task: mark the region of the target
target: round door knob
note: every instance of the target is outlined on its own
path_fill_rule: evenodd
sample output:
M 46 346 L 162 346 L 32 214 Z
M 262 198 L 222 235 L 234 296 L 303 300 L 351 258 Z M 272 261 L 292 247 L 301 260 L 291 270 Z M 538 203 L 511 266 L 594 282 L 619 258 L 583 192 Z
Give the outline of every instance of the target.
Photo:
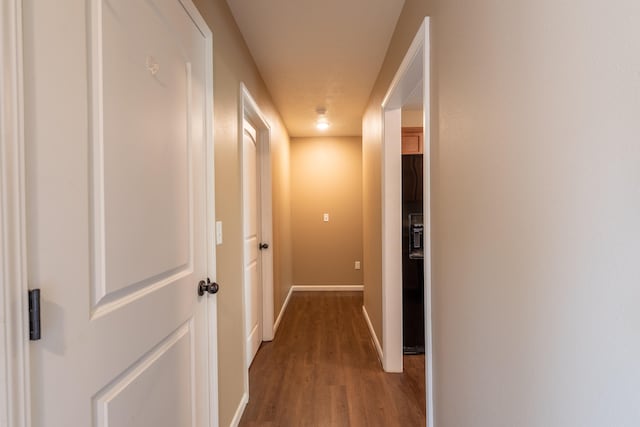
M 198 296 L 202 296 L 206 293 L 213 294 L 217 293 L 219 289 L 219 285 L 215 282 L 211 282 L 209 278 L 207 278 L 206 282 L 203 280 L 200 281 L 198 285 Z
M 267 249 L 269 248 L 269 244 L 267 243 L 261 243 L 260 242 L 259 247 L 260 250 Z

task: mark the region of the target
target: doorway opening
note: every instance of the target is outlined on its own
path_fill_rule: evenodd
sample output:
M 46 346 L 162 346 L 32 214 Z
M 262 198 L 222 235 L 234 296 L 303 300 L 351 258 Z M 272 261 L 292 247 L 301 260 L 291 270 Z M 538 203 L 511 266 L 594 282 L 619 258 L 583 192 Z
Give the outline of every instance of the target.
M 383 124 L 382 159 L 382 283 L 383 341 L 383 369 L 388 372 L 403 372 L 403 288 L 402 235 L 399 231 L 403 225 L 402 203 L 402 109 L 417 105 L 422 107 L 422 120 L 424 130 L 422 144 L 423 152 L 422 161 L 423 177 L 422 210 L 422 245 L 424 288 L 424 338 L 427 418 L 427 426 L 433 426 L 433 368 L 431 326 L 431 238 L 430 193 L 430 53 L 429 46 L 430 21 L 427 17 L 418 31 L 392 81 L 382 104 Z
M 414 94 L 416 101 L 410 100 L 403 106 L 401 119 L 402 131 L 401 141 L 402 205 L 402 305 L 403 349 L 404 355 L 419 355 L 425 353 L 424 266 L 424 232 L 423 197 L 424 189 L 423 182 L 424 178 L 423 169 L 424 158 L 423 149 L 423 115 L 421 94 Z
M 242 198 L 243 203 L 242 218 L 244 240 L 243 245 L 243 331 L 245 331 L 244 348 L 244 373 L 245 393 L 244 402 L 248 400 L 249 384 L 248 369 L 262 341 L 272 341 L 274 333 L 273 272 L 272 229 L 272 188 L 271 165 L 270 130 L 268 122 L 245 85 L 241 83 L 240 90 L 241 107 L 239 125 L 239 156 L 241 164 Z

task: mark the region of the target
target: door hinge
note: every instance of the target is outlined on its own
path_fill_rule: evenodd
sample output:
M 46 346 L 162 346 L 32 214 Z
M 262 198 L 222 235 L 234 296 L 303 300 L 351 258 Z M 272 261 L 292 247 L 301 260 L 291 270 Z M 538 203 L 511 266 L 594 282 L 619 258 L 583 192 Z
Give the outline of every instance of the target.
M 29 311 L 29 337 L 31 341 L 40 340 L 41 336 L 41 327 L 40 304 L 40 289 L 34 289 L 28 291 Z

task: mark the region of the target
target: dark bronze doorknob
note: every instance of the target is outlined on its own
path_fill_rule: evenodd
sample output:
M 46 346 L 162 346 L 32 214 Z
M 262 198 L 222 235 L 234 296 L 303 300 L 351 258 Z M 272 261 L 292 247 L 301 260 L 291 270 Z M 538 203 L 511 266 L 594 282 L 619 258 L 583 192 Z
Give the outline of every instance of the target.
M 259 245 L 259 249 L 262 250 L 267 249 L 269 248 L 269 244 L 267 243 L 260 243 Z
M 217 293 L 219 289 L 219 285 L 215 282 L 211 282 L 209 278 L 207 278 L 206 282 L 203 280 L 200 281 L 198 285 L 198 294 L 199 296 L 203 296 L 206 292 L 210 294 L 214 294 Z

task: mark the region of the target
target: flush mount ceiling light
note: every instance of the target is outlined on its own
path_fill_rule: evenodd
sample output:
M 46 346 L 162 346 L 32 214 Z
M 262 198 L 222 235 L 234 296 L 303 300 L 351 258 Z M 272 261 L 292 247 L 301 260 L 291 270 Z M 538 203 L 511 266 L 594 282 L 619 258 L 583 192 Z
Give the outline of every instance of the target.
M 326 109 L 322 107 L 319 108 L 318 107 L 316 111 L 318 115 L 318 117 L 316 123 L 316 128 L 321 131 L 323 131 L 329 128 L 330 124 L 327 118 L 326 117 Z

